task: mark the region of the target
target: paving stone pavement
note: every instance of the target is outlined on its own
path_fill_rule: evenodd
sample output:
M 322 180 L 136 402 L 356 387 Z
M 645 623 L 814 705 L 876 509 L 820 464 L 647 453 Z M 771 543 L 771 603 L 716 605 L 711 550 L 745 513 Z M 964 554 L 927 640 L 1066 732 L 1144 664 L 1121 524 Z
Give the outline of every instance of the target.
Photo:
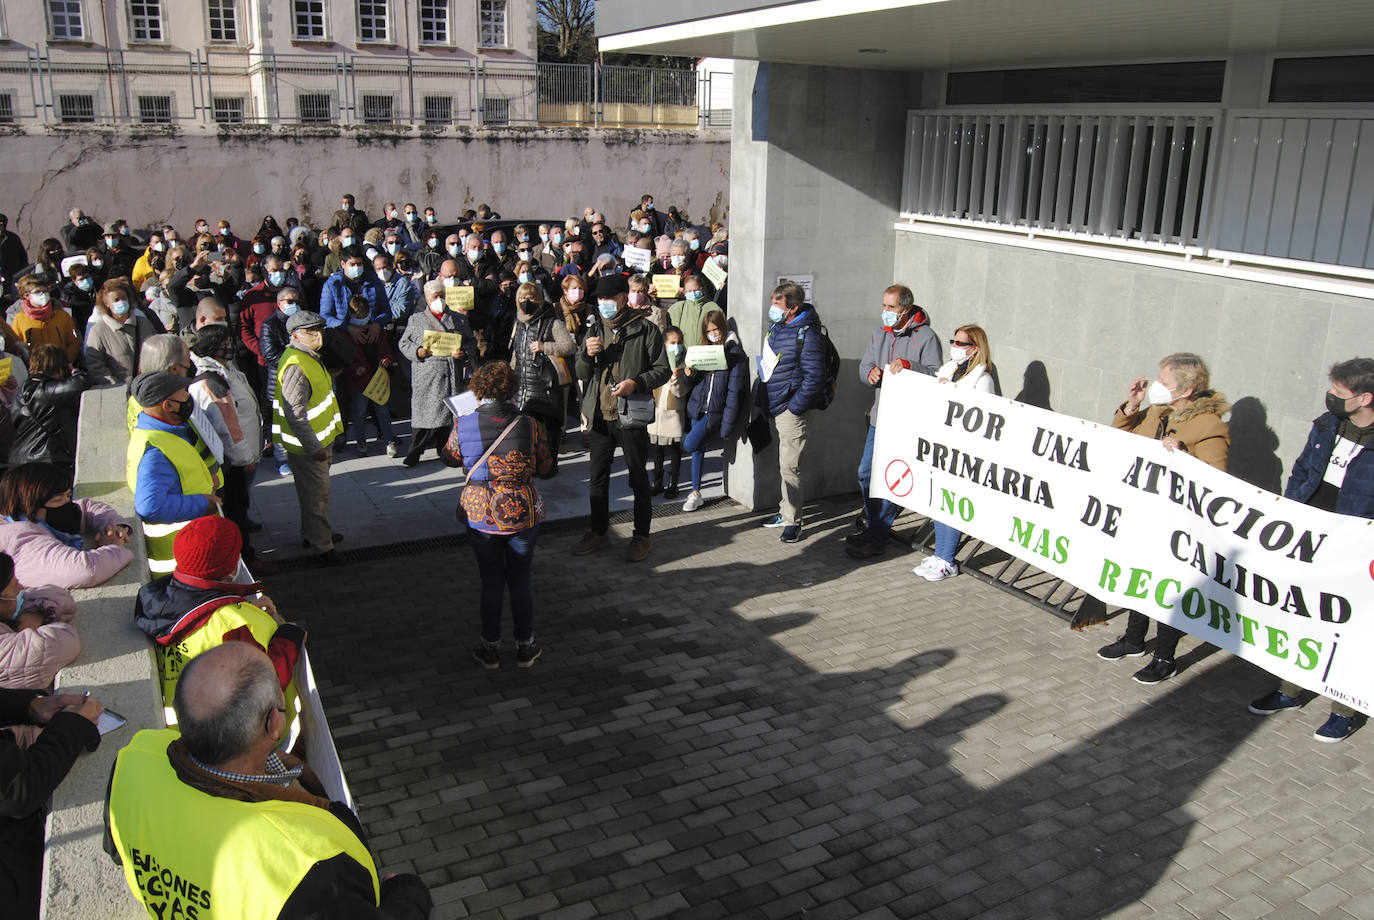
M 343 762 L 382 871 L 418 871 L 432 888 L 436 918 L 894 918 L 1374 918 L 1370 731 L 1333 746 L 1311 739 L 1327 712 L 1319 699 L 1300 711 L 1260 718 L 1244 709 L 1273 682 L 1254 667 L 1185 638 L 1177 678 L 1153 688 L 1129 680 L 1141 659 L 1105 663 L 1093 653 L 1118 633 L 1113 623 L 1076 635 L 1053 615 L 967 576 L 930 584 L 909 573 L 922 555 L 900 549 L 865 564 L 846 558 L 841 541 L 855 502 L 839 498 L 809 505 L 803 543 L 786 546 L 751 513 L 729 502 L 655 521 L 653 554 L 639 566 L 622 562 L 629 526 L 618 523 L 614 548 L 584 559 L 569 556 L 577 522 L 545 527 L 535 561 L 536 632 L 546 652 L 533 669 L 516 669 L 508 639 L 501 671 L 485 672 L 468 657 L 477 631 L 474 561 L 465 546 L 351 563 L 340 570 L 297 569 L 268 580 L 284 615 L 304 622 Z

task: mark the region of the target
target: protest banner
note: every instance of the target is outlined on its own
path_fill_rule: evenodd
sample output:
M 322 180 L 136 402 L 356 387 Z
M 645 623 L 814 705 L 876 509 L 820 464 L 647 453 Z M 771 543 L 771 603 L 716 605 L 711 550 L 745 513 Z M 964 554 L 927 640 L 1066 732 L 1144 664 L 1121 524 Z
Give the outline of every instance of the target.
M 462 349 L 462 334 L 433 330 L 423 330 L 422 345 L 436 357 L 455 357 Z
M 1125 606 L 1179 628 L 1280 676 L 1367 713 L 1374 713 L 1374 670 L 1367 666 L 1374 643 L 1374 521 L 1322 511 L 1249 485 L 1180 451 L 1168 452 L 1159 441 L 987 394 L 944 386 L 925 374 L 905 373 L 885 376 L 876 432 L 872 493 L 957 528 L 1061 578 L 1109 604 Z
M 681 288 L 681 277 L 674 274 L 659 274 L 652 277 L 656 297 L 660 300 L 674 300 L 679 299 Z
M 709 371 L 726 370 L 727 366 L 724 345 L 699 345 L 687 347 L 685 359 L 686 366 L 694 370 Z
M 445 302 L 448 309 L 455 312 L 464 312 L 472 310 L 475 304 L 475 292 L 471 286 L 457 285 L 445 288 Z
M 727 277 L 727 272 L 721 268 L 713 259 L 708 259 L 705 263 L 702 269 L 702 274 L 718 289 L 725 284 Z
M 646 271 L 650 268 L 652 261 L 652 251 L 631 246 L 624 249 L 621 256 L 626 267 L 636 271 Z
M 363 396 L 380 405 L 385 405 L 389 402 L 391 391 L 390 376 L 387 368 L 379 366 L 368 385 L 362 392 Z

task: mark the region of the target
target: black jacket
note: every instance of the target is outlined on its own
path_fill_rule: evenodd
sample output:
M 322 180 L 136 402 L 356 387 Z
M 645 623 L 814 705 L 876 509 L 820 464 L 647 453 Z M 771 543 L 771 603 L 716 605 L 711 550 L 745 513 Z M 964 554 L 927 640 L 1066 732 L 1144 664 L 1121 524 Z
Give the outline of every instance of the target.
M 16 437 L 9 454 L 9 464 L 14 465 L 30 462 L 46 462 L 69 467 L 75 464 L 77 440 L 77 420 L 81 394 L 90 386 L 86 371 L 77 370 L 69 377 L 58 381 L 32 374 L 21 386 L 13 407 L 16 429 Z

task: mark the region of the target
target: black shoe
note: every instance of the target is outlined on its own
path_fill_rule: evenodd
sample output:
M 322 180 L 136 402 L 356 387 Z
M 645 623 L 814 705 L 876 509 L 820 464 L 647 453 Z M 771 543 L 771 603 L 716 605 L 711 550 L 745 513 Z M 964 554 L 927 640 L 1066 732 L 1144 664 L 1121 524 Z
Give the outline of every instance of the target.
M 864 531 L 856 531 L 845 536 L 845 542 L 850 547 L 859 547 L 869 542 Z
M 877 557 L 884 553 L 884 547 L 871 541 L 865 540 L 856 545 L 854 544 L 847 546 L 846 551 L 851 558 L 862 559 Z
M 533 666 L 535 662 L 542 654 L 542 649 L 536 641 L 532 640 L 528 643 L 524 644 L 517 644 L 516 659 L 517 666 L 521 668 L 529 668 Z
M 337 550 L 332 549 L 315 557 L 318 564 L 332 567 L 345 566 L 346 562 Z
M 484 641 L 475 646 L 472 652 L 474 659 L 487 670 L 495 670 L 500 668 L 499 646 L 489 645 Z
M 651 488 L 651 495 L 658 495 L 664 492 L 664 486 L 661 478 L 657 478 L 652 481 Z
M 668 499 L 674 499 L 678 497 L 679 493 L 679 486 L 677 481 L 673 481 L 663 488 L 663 496 Z
M 783 528 L 779 538 L 780 542 L 787 543 L 796 543 L 801 541 L 801 525 L 786 525 Z
M 860 512 L 855 518 L 853 522 L 853 528 L 856 533 L 862 533 L 867 530 L 868 524 L 868 520 L 865 512 Z
M 1176 673 L 1175 664 L 1173 660 L 1154 657 L 1150 663 L 1135 673 L 1132 678 L 1137 682 L 1148 685 L 1160 683 L 1173 677 Z
M 337 533 L 332 533 L 331 539 L 333 544 L 338 544 L 344 540 L 344 535 Z M 306 540 L 302 540 L 302 548 L 309 549 L 311 544 Z
M 1099 649 L 1097 653 L 1099 657 L 1105 660 L 1117 660 L 1127 657 L 1139 657 L 1145 654 L 1143 642 L 1132 642 L 1124 635 L 1116 641 Z

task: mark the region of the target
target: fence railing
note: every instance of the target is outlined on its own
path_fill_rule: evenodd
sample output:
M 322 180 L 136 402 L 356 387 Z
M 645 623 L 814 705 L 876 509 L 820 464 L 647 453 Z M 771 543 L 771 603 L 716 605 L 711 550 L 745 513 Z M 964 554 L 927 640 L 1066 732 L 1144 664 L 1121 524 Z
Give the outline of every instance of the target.
M 198 125 L 235 124 L 467 125 L 484 126 L 523 125 L 697 128 L 729 126 L 729 104 L 710 88 L 730 75 L 584 64 L 478 62 L 399 55 L 323 54 L 195 50 L 191 52 L 42 47 L 35 49 L 0 49 L 0 123 L 84 124 L 107 123 Z
M 1374 280 L 1374 119 L 1366 113 L 1254 112 L 1181 110 L 1172 112 L 967 110 L 910 111 L 901 213 L 908 218 L 1156 248 L 1282 267 L 1330 266 L 1329 273 Z

